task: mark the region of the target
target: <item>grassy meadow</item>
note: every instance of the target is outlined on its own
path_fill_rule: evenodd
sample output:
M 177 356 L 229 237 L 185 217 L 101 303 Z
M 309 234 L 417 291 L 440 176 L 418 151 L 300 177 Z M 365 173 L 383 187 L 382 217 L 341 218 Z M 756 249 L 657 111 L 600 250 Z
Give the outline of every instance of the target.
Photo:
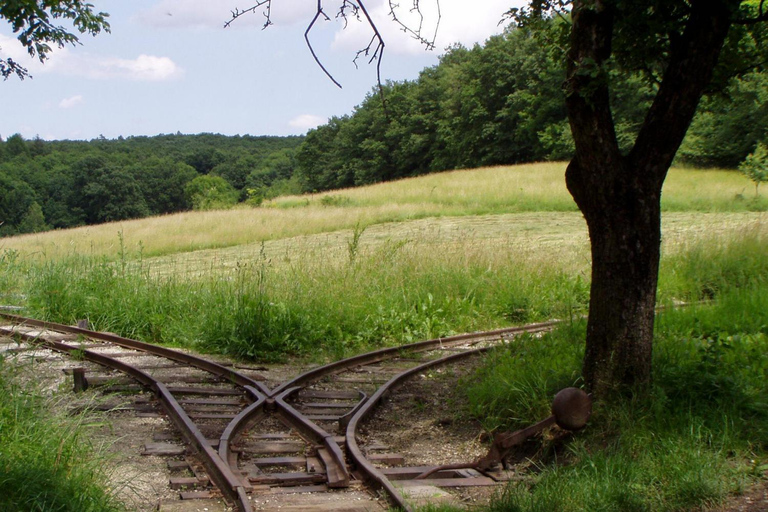
M 94 327 L 153 342 L 188 347 L 243 359 L 273 362 L 296 356 L 318 362 L 380 347 L 451 334 L 556 318 L 570 319 L 587 312 L 591 259 L 585 223 L 565 190 L 562 164 L 536 164 L 445 173 L 312 196 L 278 198 L 260 208 L 189 213 L 0 240 L 0 304 L 23 305 L 30 316 L 66 322 L 88 317 Z M 658 317 L 653 391 L 619 407 L 597 407 L 590 427 L 573 437 L 545 437 L 539 442 L 530 478 L 511 486 L 491 503 L 492 510 L 633 511 L 700 510 L 715 506 L 730 494 L 739 492 L 764 474 L 768 441 L 768 257 L 768 201 L 744 196 L 750 181 L 734 171 L 673 169 L 663 192 L 663 238 L 659 304 L 708 300 L 707 304 L 665 312 Z M 521 427 L 546 416 L 552 394 L 566 385 L 578 385 L 584 337 L 584 323 L 574 320 L 552 335 L 526 340 L 490 354 L 468 387 L 468 408 L 456 413 L 476 417 L 488 430 Z
M 565 163 L 540 163 L 515 166 L 446 172 L 364 187 L 303 196 L 280 197 L 255 208 L 185 213 L 0 239 L 0 249 L 19 251 L 25 257 L 49 260 L 76 255 L 118 258 L 121 248 L 130 252 L 132 256 L 155 257 L 199 250 L 235 247 L 261 242 L 328 233 L 340 230 L 430 218 L 527 213 L 562 212 L 579 213 L 564 184 Z M 768 210 L 768 200 L 749 195 L 751 182 L 738 172 L 721 170 L 672 169 L 665 185 L 662 203 L 665 212 L 751 212 Z M 123 240 L 122 248 L 118 239 L 118 232 Z

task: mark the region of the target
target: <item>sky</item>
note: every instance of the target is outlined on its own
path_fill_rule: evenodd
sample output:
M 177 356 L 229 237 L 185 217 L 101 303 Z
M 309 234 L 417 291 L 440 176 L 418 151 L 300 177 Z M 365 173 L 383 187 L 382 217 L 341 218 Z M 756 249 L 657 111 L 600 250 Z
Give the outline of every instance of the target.
M 96 10 L 109 13 L 110 33 L 79 36 L 82 44 L 54 50 L 44 65 L 28 57 L 5 20 L 0 20 L 0 57 L 11 57 L 29 69 L 32 79 L 21 80 L 13 76 L 0 83 L 0 138 L 19 133 L 27 139 L 38 136 L 46 140 L 110 138 L 167 133 L 219 133 L 227 135 L 300 135 L 334 117 L 351 113 L 376 86 L 376 67 L 363 60 L 353 63 L 357 51 L 365 47 L 372 34 L 365 24 L 352 19 L 346 27 L 335 17 L 340 0 L 322 0 L 332 21 L 318 21 L 310 35 L 317 56 L 343 88 L 338 88 L 316 64 L 303 38 L 317 6 L 316 0 L 273 0 L 272 25 L 263 30 L 263 10 L 240 17 L 228 28 L 223 27 L 234 9 L 244 9 L 254 5 L 247 0 L 91 0 Z M 423 68 L 435 65 L 446 47 L 458 42 L 468 47 L 502 31 L 501 15 L 521 1 L 515 0 L 420 0 L 426 33 L 431 35 L 437 25 L 436 50 L 428 51 L 390 20 L 387 0 L 366 0 L 365 4 L 387 43 L 381 68 L 383 80 L 415 79 Z M 412 27 L 417 22 L 408 11 L 415 0 L 403 0 L 396 13 Z

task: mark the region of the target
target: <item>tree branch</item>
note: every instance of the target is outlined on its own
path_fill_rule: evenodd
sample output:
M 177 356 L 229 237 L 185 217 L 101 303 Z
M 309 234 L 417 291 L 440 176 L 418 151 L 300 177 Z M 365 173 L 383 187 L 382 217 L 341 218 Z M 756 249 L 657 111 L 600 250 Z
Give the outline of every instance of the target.
M 413 0 L 413 6 L 409 12 L 418 14 L 419 20 L 418 27 L 414 29 L 409 26 L 400 19 L 396 13 L 396 9 L 401 6 L 392 0 L 388 0 L 390 10 L 389 14 L 396 23 L 400 25 L 402 31 L 410 35 L 424 45 L 427 50 L 433 50 L 435 47 L 435 42 L 441 19 L 441 12 L 439 0 L 436 0 L 437 14 L 437 19 L 434 32 L 431 39 L 427 39 L 422 33 L 424 25 L 424 17 L 420 5 L 420 0 Z
M 372 37 L 366 46 L 356 52 L 353 62 L 357 68 L 358 58 L 364 57 L 368 59 L 368 64 L 376 62 L 377 82 L 380 94 L 384 103 L 384 92 L 381 74 L 381 66 L 385 47 L 385 43 L 381 34 L 362 0 L 340 0 L 341 4 L 335 18 L 343 20 L 345 29 L 351 16 L 361 21 L 360 12 L 373 33 Z M 400 6 L 388 0 L 392 19 L 401 26 L 402 30 L 410 34 L 428 49 L 434 49 L 437 32 L 441 18 L 440 5 L 439 0 L 435 0 L 437 7 L 438 17 L 432 38 L 428 39 L 422 35 L 424 24 L 424 19 L 419 0 L 413 0 L 413 6 L 410 12 L 415 13 L 419 16 L 419 26 L 414 30 L 400 20 L 394 10 Z M 318 20 L 332 21 L 323 9 L 323 0 L 317 0 L 317 6 L 315 14 L 304 32 L 304 38 L 312 56 L 316 63 L 335 85 L 341 88 L 341 84 L 333 77 L 317 55 L 309 37 L 311 32 Z M 223 25 L 226 29 L 236 20 L 247 13 L 255 13 L 258 8 L 266 5 L 264 14 L 265 20 L 264 29 L 272 24 L 271 15 L 272 0 L 258 0 L 255 4 L 245 9 L 236 9 L 231 11 L 232 17 Z
M 259 8 L 266 4 L 266 8 L 263 14 L 265 18 L 265 22 L 262 28 L 265 29 L 272 24 L 271 17 L 271 10 L 272 0 L 259 0 L 256 4 L 246 9 L 241 10 L 236 7 L 231 13 L 233 17 L 224 24 L 224 28 L 229 28 L 233 22 L 242 16 L 248 13 L 254 13 Z
M 305 31 L 304 37 L 308 47 L 315 61 L 322 70 L 329 78 L 332 82 L 340 88 L 342 88 L 341 84 L 335 79 L 322 63 L 316 54 L 309 38 L 309 34 L 317 20 L 323 17 L 326 21 L 330 21 L 330 19 L 323 10 L 322 4 L 322 0 L 318 0 L 316 13 L 311 22 Z
M 612 53 L 612 34 L 614 26 L 614 14 L 610 3 L 599 0 L 591 1 L 575 1 L 572 14 L 571 49 L 568 58 L 566 88 L 566 106 L 575 144 L 576 158 L 589 168 L 597 168 L 591 160 L 597 160 L 610 167 L 619 167 L 620 153 L 610 106 L 608 75 L 606 64 Z
M 712 0 L 693 3 L 689 18 L 681 35 L 672 39 L 670 57 L 657 94 L 646 117 L 635 144 L 628 157 L 635 167 L 652 170 L 649 178 L 661 184 L 692 120 L 703 92 L 712 79 L 713 71 L 726 38 L 733 14 L 729 8 L 734 4 L 725 0 Z
M 356 60 L 361 53 L 367 56 L 370 49 L 376 42 L 376 47 L 369 61 L 369 63 L 376 59 L 377 61 L 377 82 L 384 109 L 386 113 L 386 104 L 381 76 L 381 66 L 385 45 L 384 41 L 377 27 L 371 18 L 366 8 L 362 2 L 359 2 L 359 6 L 373 31 L 374 35 L 368 45 L 367 48 L 357 52 L 355 59 Z

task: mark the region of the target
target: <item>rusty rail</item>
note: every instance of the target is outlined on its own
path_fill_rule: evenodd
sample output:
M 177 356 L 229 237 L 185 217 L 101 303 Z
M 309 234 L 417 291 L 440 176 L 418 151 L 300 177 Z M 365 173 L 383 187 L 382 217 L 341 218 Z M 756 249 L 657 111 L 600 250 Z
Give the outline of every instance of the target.
M 349 486 L 350 477 L 341 448 L 333 436 L 293 407 L 288 401 L 290 397 L 310 384 L 328 376 L 390 359 L 395 359 L 404 353 L 414 353 L 465 345 L 465 351 L 423 363 L 397 374 L 376 390 L 369 399 L 359 388 L 360 400 L 350 411 L 338 417 L 350 458 L 371 484 L 384 490 L 394 505 L 406 510 L 410 508 L 394 485 L 362 454 L 355 437 L 359 422 L 371 413 L 385 395 L 406 379 L 428 368 L 449 363 L 484 352 L 491 347 L 471 348 L 473 344 L 526 332 L 530 333 L 548 330 L 562 321 L 553 321 L 483 332 L 439 338 L 401 346 L 382 349 L 341 360 L 309 370 L 271 390 L 263 383 L 224 366 L 190 355 L 112 334 L 26 318 L 0 312 L 0 316 L 21 325 L 80 335 L 171 360 L 207 372 L 243 389 L 250 403 L 231 420 L 218 437 L 218 450 L 214 450 L 163 383 L 138 369 L 100 354 L 82 350 L 60 343 L 60 349 L 70 352 L 77 350 L 89 360 L 122 371 L 153 391 L 174 423 L 190 445 L 200 454 L 213 481 L 221 490 L 227 500 L 235 504 L 238 510 L 248 512 L 252 509 L 247 493 L 248 483 L 238 476 L 238 454 L 231 449 L 232 442 L 251 424 L 273 413 L 313 443 L 323 447 L 320 451 L 326 470 L 328 488 Z M 52 349 L 58 342 L 48 342 Z
M 309 370 L 278 386 L 272 393 L 279 393 L 288 388 L 300 386 L 317 379 L 354 367 L 382 361 L 403 352 L 410 351 L 417 352 L 430 350 L 439 347 L 451 346 L 472 340 L 479 341 L 501 337 L 505 335 L 517 334 L 525 332 L 530 333 L 538 332 L 550 329 L 554 326 L 560 324 L 562 320 L 551 321 L 476 333 L 471 333 L 439 338 L 393 347 L 381 349 L 340 360 Z
M 120 371 L 134 378 L 140 383 L 153 391 L 178 430 L 201 457 L 210 477 L 228 500 L 236 504 L 241 512 L 251 512 L 252 508 L 247 500 L 241 500 L 245 495 L 243 483 L 232 471 L 230 467 L 219 456 L 165 385 L 145 372 L 123 362 L 89 350 L 50 340 L 43 340 L 42 345 L 63 353 L 77 356 L 100 365 Z M 39 343 L 40 337 L 29 334 L 17 333 L 15 334 L 34 343 Z M 91 333 L 85 329 L 74 328 L 80 334 Z M 57 325 L 48 323 L 46 329 L 59 330 L 50 326 Z M 30 325 L 29 321 L 24 325 Z

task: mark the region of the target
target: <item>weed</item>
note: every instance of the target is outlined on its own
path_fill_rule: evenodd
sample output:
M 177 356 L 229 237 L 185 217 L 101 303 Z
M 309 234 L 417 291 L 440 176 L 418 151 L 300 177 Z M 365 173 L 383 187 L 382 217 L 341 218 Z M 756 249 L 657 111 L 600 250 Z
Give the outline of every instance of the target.
M 352 201 L 349 197 L 340 195 L 328 194 L 330 195 L 322 195 L 320 199 L 320 204 L 323 206 L 327 206 L 338 207 L 350 205 Z
M 2 470 L 0 481 L 0 510 L 41 510 L 103 512 L 116 511 L 124 509 L 107 489 L 103 460 L 82 437 L 84 427 L 82 415 L 75 417 L 51 414 L 50 399 L 41 398 L 40 392 L 29 385 L 25 386 L 20 385 L 9 365 L 0 358 L 0 466 Z
M 365 230 L 367 226 L 362 226 L 359 222 L 353 230 L 351 239 L 347 243 L 349 262 L 350 266 L 354 265 L 359 250 L 361 237 Z

